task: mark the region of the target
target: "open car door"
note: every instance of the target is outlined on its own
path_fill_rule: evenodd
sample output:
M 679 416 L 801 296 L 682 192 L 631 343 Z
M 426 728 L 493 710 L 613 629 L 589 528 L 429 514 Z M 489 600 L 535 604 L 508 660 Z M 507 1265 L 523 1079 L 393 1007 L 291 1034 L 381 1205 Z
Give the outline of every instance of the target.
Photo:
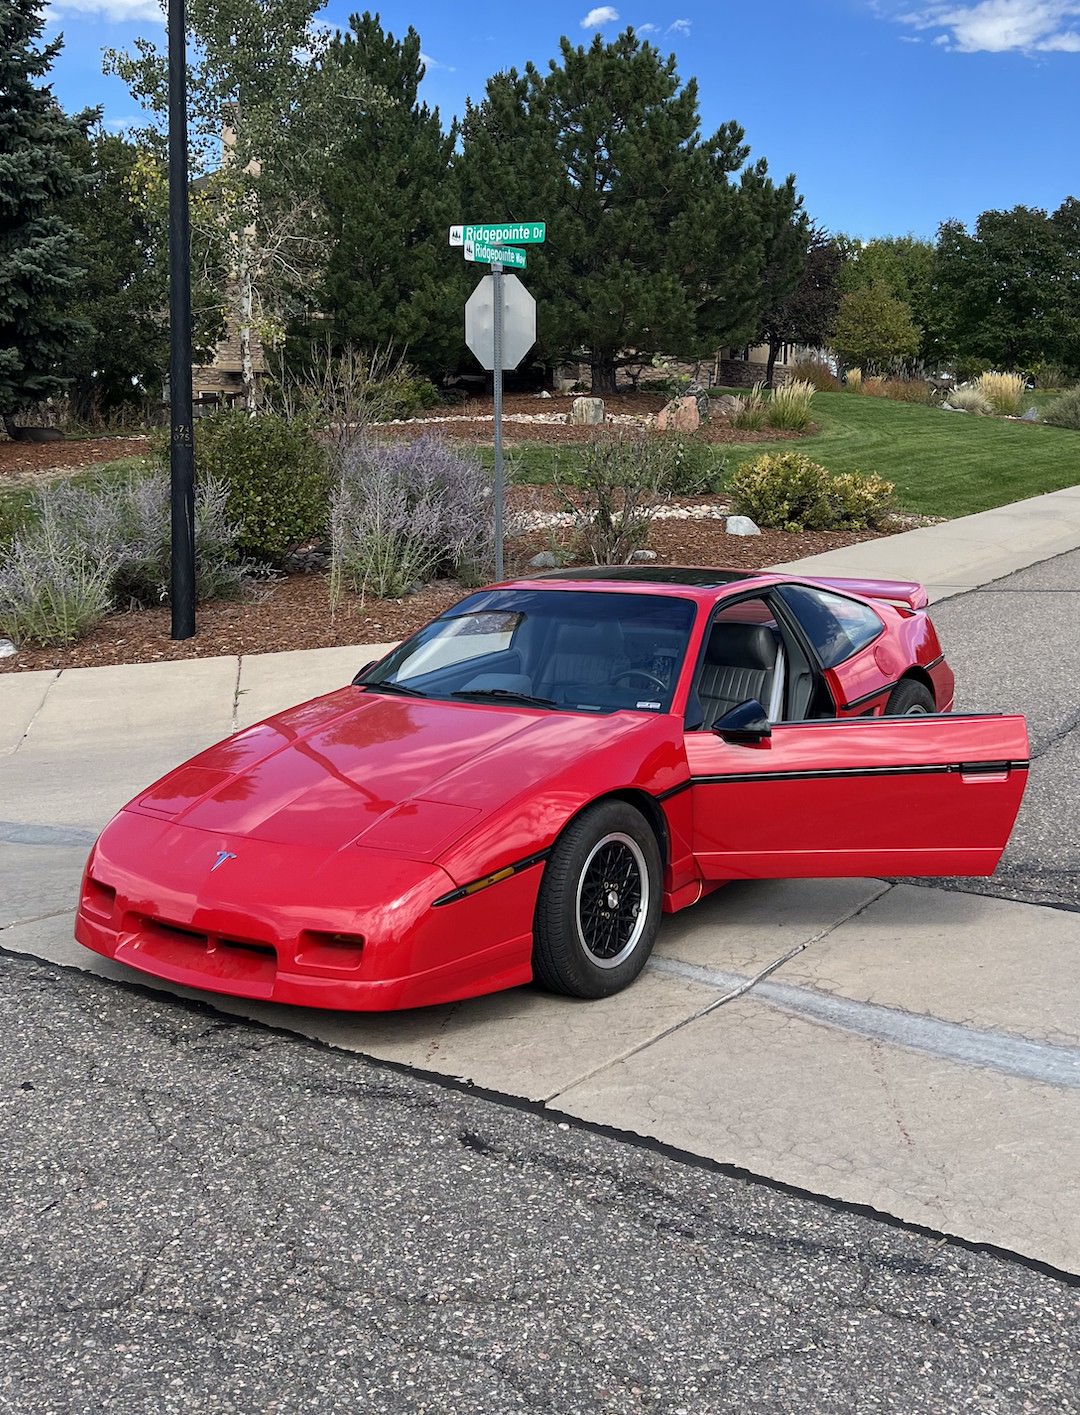
M 685 741 L 691 776 L 694 853 L 706 879 L 895 875 L 989 875 L 995 870 L 1016 817 L 1027 778 L 1028 744 L 1024 717 L 997 715 L 923 715 L 816 720 L 768 726 L 761 713 L 758 728 L 722 736 L 718 731 L 687 732 Z

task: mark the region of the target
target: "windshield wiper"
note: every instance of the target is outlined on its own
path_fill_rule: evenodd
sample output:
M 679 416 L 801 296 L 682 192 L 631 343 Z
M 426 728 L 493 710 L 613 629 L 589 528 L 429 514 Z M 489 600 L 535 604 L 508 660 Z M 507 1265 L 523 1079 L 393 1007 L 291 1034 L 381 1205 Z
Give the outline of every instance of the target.
M 400 683 L 389 681 L 377 681 L 375 682 L 364 682 L 357 685 L 366 690 L 371 690 L 412 697 L 423 698 L 429 696 L 420 690 Z
M 500 687 L 463 689 L 450 694 L 455 698 L 491 698 L 531 706 L 552 707 L 559 706 L 554 700 Z

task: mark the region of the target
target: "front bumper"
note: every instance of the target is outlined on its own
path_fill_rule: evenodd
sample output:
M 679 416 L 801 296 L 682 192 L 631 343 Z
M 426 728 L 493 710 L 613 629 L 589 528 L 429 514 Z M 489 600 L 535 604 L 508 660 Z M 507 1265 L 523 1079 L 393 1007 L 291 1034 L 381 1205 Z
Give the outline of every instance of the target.
M 531 923 L 539 869 L 447 908 L 431 907 L 456 884 L 441 867 L 355 846 L 332 852 L 228 838 L 124 812 L 107 827 L 91 855 L 84 876 L 74 932 L 79 944 L 146 974 L 189 988 L 259 1000 L 340 1010 L 387 1010 L 443 1003 L 527 982 L 531 976 Z M 209 867 L 220 853 L 230 857 L 216 870 Z

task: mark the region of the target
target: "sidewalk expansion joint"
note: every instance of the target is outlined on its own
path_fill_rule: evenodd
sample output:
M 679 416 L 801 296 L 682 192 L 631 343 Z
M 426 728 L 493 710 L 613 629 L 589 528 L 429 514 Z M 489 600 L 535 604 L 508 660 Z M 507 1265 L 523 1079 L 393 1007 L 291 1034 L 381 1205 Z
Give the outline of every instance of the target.
M 1042 1084 L 1080 1090 L 1080 1047 L 1041 1041 L 989 1028 L 980 1028 L 873 1002 L 862 1002 L 826 993 L 811 987 L 767 981 L 754 992 L 755 999 L 782 1012 L 868 1040 Z M 716 987 L 727 987 L 739 976 L 662 958 L 655 965 L 665 972 Z
M 892 882 L 878 881 L 879 887 L 873 896 L 784 953 L 751 977 L 735 973 L 718 973 L 674 960 L 654 956 L 647 965 L 647 970 L 677 974 L 693 982 L 703 982 L 708 986 L 716 986 L 716 979 L 724 979 L 724 994 L 686 1017 L 630 1048 L 571 1080 L 543 1100 L 545 1105 L 600 1073 L 637 1055 L 705 1017 L 721 1007 L 746 995 L 785 964 L 844 925 L 858 917 L 894 887 Z

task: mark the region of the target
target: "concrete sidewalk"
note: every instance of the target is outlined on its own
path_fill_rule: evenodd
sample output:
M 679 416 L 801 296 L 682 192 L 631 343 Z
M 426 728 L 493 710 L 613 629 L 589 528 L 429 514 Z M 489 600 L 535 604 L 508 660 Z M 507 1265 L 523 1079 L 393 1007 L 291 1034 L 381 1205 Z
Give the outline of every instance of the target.
M 876 880 L 737 883 L 665 924 L 654 962 L 632 990 L 601 1003 L 582 1004 L 524 989 L 424 1012 L 354 1017 L 212 999 L 212 1005 L 372 1056 L 442 1073 L 657 1139 L 776 1178 L 1080 1272 L 1080 913 Z M 385 645 L 0 676 L 0 946 L 126 981 L 149 981 L 77 947 L 71 939 L 72 905 L 92 834 L 140 787 L 203 746 L 282 707 L 340 685 Z M 893 575 L 928 580 L 944 596 L 1080 545 L 1080 487 L 1011 507 L 821 556 L 797 565 L 808 573 Z

